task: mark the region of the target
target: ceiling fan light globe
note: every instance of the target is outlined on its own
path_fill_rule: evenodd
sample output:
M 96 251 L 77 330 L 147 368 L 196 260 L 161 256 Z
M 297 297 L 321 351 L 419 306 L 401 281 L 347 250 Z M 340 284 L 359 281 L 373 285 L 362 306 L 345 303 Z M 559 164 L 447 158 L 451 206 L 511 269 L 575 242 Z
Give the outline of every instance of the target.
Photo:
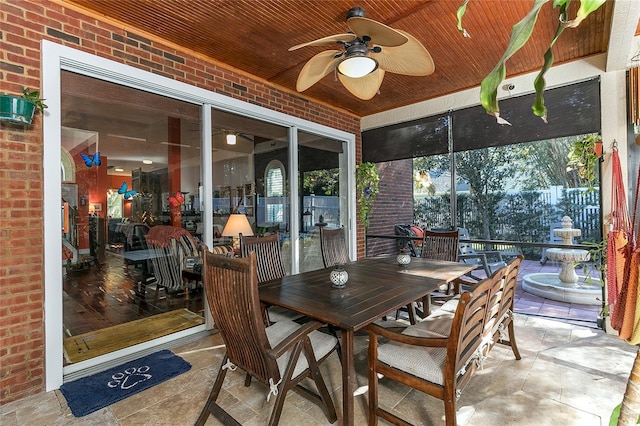
M 374 71 L 379 66 L 376 60 L 368 56 L 352 56 L 346 58 L 338 64 L 338 71 L 345 76 L 353 78 L 359 78 L 367 75 Z
M 229 145 L 236 145 L 237 137 L 235 134 L 227 134 L 226 137 L 226 143 Z

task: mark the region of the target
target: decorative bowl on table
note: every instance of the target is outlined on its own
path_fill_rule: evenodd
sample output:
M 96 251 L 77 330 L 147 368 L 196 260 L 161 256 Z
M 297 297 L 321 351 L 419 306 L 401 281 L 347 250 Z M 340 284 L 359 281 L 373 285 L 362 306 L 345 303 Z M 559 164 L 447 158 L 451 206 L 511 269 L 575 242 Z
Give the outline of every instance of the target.
M 348 274 L 343 265 L 338 265 L 334 266 L 336 267 L 331 271 L 330 275 L 330 279 L 332 283 L 332 287 L 337 288 L 344 288 L 348 280 Z

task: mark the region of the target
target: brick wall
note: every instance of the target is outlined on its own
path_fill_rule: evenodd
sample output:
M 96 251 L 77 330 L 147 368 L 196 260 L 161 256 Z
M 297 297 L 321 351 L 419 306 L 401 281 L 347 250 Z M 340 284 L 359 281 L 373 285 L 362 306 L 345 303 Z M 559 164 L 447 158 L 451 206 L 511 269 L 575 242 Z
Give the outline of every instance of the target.
M 413 223 L 413 183 L 412 172 L 413 164 L 412 159 L 380 163 L 376 164 L 380 174 L 379 193 L 375 200 L 371 213 L 370 226 L 366 232 L 371 235 L 394 235 L 394 224 Z M 369 238 L 367 242 L 367 255 L 372 256 L 383 254 L 393 254 L 397 253 L 396 241 L 391 239 Z
M 203 57 L 196 56 L 148 35 L 126 31 L 112 23 L 100 20 L 54 2 L 19 0 L 2 0 L 0 4 L 0 77 L 3 93 L 19 94 L 23 87 L 41 88 L 40 41 L 45 39 L 258 105 L 356 134 L 356 158 L 361 158 L 359 118 L 308 101 L 291 93 L 224 69 Z M 44 363 L 43 310 L 44 290 L 43 267 L 42 119 L 37 117 L 33 125 L 25 129 L 9 125 L 0 124 L 0 229 L 2 240 L 0 255 L 0 405 L 44 390 Z M 358 231 L 359 257 L 364 255 L 363 227 Z

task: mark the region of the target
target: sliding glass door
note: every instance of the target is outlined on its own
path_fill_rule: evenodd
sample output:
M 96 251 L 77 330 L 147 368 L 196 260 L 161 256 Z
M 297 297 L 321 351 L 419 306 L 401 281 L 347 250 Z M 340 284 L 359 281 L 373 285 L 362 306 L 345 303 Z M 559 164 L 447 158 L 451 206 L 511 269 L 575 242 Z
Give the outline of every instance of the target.
M 302 131 L 298 131 L 298 190 L 299 208 L 296 218 L 299 224 L 299 267 L 301 272 L 323 268 L 323 262 L 320 250 L 320 244 L 319 233 L 321 228 L 329 229 L 344 228 L 349 229 L 346 204 L 348 192 L 346 158 L 346 143 L 341 141 Z
M 64 364 L 72 364 L 204 323 L 204 308 L 201 284 L 181 277 L 186 257 L 197 256 L 196 232 L 200 217 L 199 183 L 201 179 L 200 162 L 200 106 L 69 72 L 64 70 L 61 75 L 62 108 L 61 159 L 63 282 Z M 149 327 L 148 332 L 140 333 L 141 327 Z

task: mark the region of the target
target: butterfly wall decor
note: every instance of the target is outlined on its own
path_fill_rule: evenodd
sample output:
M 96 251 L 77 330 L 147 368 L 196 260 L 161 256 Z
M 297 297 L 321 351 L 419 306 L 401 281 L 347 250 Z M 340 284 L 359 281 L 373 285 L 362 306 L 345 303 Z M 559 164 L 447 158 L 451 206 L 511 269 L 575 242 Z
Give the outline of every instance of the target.
M 100 152 L 97 151 L 93 156 L 90 156 L 83 153 L 81 153 L 81 157 L 87 167 L 92 167 L 95 163 L 96 167 L 101 165 Z
M 182 192 L 180 191 L 179 191 L 175 193 L 175 195 L 168 198 L 169 203 L 174 207 L 178 206 L 184 202 L 184 197 Z
M 127 182 L 123 182 L 119 189 L 118 190 L 118 194 L 122 194 L 125 200 L 129 200 L 138 193 L 134 189 L 128 190 Z

